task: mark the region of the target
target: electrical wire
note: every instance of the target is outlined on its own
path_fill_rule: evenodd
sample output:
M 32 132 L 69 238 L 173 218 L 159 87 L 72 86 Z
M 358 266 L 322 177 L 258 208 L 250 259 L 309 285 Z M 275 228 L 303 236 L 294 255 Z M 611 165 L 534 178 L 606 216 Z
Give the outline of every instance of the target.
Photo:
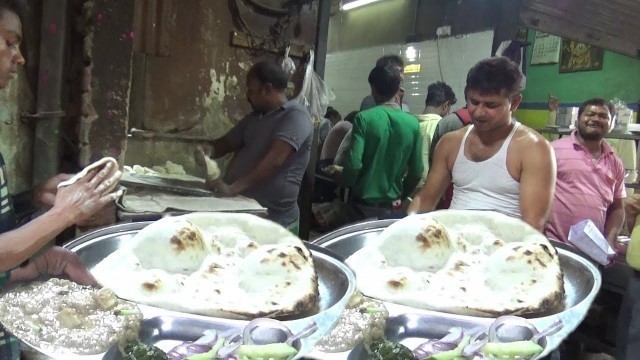
M 441 81 L 445 82 L 444 81 L 442 66 L 441 55 L 439 43 L 440 39 L 438 35 L 436 38 L 437 55 L 438 59 L 438 64 L 440 76 Z

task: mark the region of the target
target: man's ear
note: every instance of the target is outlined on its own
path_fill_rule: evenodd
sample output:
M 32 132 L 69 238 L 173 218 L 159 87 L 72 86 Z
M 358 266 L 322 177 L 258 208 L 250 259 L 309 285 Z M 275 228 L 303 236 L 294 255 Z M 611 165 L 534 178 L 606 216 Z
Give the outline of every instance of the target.
M 511 112 L 515 112 L 520 104 L 522 100 L 522 96 L 519 92 L 518 94 L 514 95 L 511 100 L 510 110 Z
M 442 106 L 443 108 L 443 112 L 446 114 L 450 113 L 451 105 L 450 101 L 448 101 L 448 100 L 444 102 Z

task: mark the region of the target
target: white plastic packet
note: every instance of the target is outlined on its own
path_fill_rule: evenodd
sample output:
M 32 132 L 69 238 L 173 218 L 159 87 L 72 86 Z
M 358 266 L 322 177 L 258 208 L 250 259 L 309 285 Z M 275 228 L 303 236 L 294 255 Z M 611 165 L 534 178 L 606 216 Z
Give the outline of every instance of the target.
M 290 79 L 294 73 L 296 69 L 296 67 L 295 63 L 291 57 L 289 55 L 290 50 L 290 46 L 287 46 L 284 56 L 281 62 L 281 66 L 287 76 L 288 79 Z
M 604 266 L 609 265 L 614 259 L 616 253 L 610 246 L 605 238 L 592 221 L 587 219 L 580 222 L 572 226 L 569 233 L 568 241 L 591 258 L 591 259 Z

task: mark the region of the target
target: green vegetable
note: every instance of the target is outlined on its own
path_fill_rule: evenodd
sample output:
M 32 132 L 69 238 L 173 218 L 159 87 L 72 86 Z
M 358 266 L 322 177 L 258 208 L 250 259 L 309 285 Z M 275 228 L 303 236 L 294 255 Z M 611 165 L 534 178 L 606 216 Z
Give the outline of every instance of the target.
M 455 349 L 438 353 L 427 358 L 429 360 L 456 360 L 460 358 L 463 350 L 469 344 L 470 340 L 470 336 L 464 336 L 462 340 Z
M 296 355 L 298 351 L 297 349 L 284 343 L 272 343 L 274 344 L 256 345 L 242 345 L 237 349 L 236 354 L 242 359 L 273 359 L 278 360 L 283 359 L 289 359 Z
M 167 355 L 160 349 L 154 346 L 150 346 L 143 343 L 137 340 L 126 343 L 123 348 L 123 360 L 168 360 Z
M 113 312 L 114 315 L 119 316 L 127 316 L 136 315 L 140 314 L 140 312 L 136 310 L 132 309 L 118 309 Z
M 481 351 L 484 355 L 493 355 L 497 357 L 513 357 L 517 356 L 524 357 L 534 356 L 540 354 L 544 349 L 538 344 L 530 340 L 528 341 L 521 341 L 500 343 L 492 342 L 485 344 Z
M 42 327 L 38 324 L 35 322 L 31 320 L 26 320 L 26 322 L 32 330 L 33 331 L 37 333 L 43 332 L 42 331 Z
M 360 309 L 359 307 L 359 312 L 363 314 L 366 313 L 370 314 L 373 313 L 384 312 L 385 310 L 385 308 L 373 307 L 361 307 Z
M 218 338 L 217 342 L 214 345 L 211 349 L 211 350 L 205 353 L 192 355 L 186 358 L 186 360 L 209 360 L 216 359 L 217 352 L 223 347 L 225 338 Z
M 414 356 L 411 350 L 405 346 L 399 343 L 392 342 L 385 339 L 378 339 L 371 344 L 370 349 L 369 359 L 374 360 L 414 360 Z

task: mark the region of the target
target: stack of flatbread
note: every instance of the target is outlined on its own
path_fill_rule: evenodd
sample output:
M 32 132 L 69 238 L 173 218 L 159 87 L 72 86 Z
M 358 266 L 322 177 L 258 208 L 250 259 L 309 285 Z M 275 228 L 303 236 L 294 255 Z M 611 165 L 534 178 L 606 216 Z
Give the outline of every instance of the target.
M 182 216 L 164 218 L 146 227 L 122 247 L 101 261 L 92 271 L 99 283 L 115 292 L 119 297 L 140 303 L 183 312 L 229 318 L 274 317 L 299 314 L 312 309 L 317 305 L 318 293 L 318 282 L 312 256 L 301 240 L 279 225 L 253 215 L 224 213 L 194 213 Z
M 429 310 L 488 317 L 508 314 L 519 315 L 539 313 L 561 306 L 564 295 L 563 277 L 557 252 L 546 237 L 522 221 L 494 212 L 480 211 L 448 210 L 410 216 L 395 223 L 383 231 L 377 239 L 348 258 L 347 263 L 356 273 L 358 290 L 368 296 L 391 302 Z

